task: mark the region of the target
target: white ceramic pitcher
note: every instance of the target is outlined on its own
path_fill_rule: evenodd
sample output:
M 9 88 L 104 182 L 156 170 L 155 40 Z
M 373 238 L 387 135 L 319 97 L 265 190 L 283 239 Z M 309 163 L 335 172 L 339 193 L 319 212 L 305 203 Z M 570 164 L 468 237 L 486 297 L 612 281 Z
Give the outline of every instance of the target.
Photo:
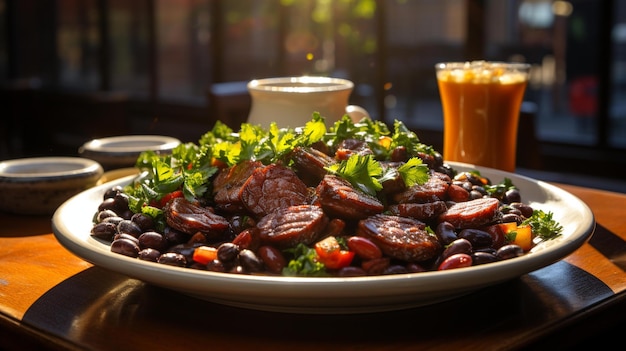
M 251 110 L 248 119 L 248 123 L 268 128 L 271 122 L 275 122 L 280 127 L 287 127 L 294 128 L 302 126 L 311 119 L 314 112 L 319 112 L 325 119 L 328 126 L 348 114 L 353 121 L 359 121 L 363 116 L 370 116 L 364 108 L 354 105 L 348 105 L 348 99 L 354 87 L 353 82 L 345 79 L 325 77 L 303 76 L 299 77 L 284 77 L 260 79 L 250 81 L 247 86 L 252 100 Z

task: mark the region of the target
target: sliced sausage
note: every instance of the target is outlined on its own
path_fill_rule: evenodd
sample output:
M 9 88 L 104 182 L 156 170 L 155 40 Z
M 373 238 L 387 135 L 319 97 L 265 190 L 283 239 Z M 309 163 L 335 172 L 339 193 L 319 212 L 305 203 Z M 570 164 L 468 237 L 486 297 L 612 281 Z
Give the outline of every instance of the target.
M 346 160 L 354 154 L 361 155 L 372 155 L 373 152 L 365 141 L 356 139 L 343 139 L 337 147 L 335 154 L 335 158 L 338 160 Z
M 263 244 L 270 245 L 274 245 L 281 248 L 286 248 L 293 247 L 300 243 L 307 245 L 314 243 L 324 230 L 329 222 L 328 218 L 320 207 L 312 205 L 301 205 L 281 208 L 263 217 L 258 223 L 259 235 Z
M 415 219 L 390 215 L 379 214 L 360 221 L 358 222 L 357 235 L 365 237 L 377 244 L 385 254 L 393 258 L 409 262 L 429 260 L 437 255 L 441 251 L 441 246 L 435 235 L 429 234 L 425 229 L 425 224 Z
M 384 173 L 387 174 L 392 170 L 394 171 L 393 177 L 387 177 L 381 184 L 383 188 L 380 193 L 386 195 L 397 193 L 402 191 L 406 189 L 406 185 L 403 178 L 397 170 L 397 168 L 404 164 L 403 162 L 380 162 L 380 163 L 384 170 Z
M 426 183 L 412 186 L 405 190 L 394 195 L 393 200 L 397 203 L 423 203 L 441 200 L 446 200 L 447 190 L 449 186 L 449 177 L 437 172 L 431 172 L 429 179 Z
M 448 208 L 449 209 L 438 217 L 440 222 L 446 221 L 450 223 L 457 229 L 464 228 L 477 228 L 497 220 L 500 214 L 499 209 L 499 200 L 492 198 L 480 198 L 478 199 L 456 203 Z
M 383 212 L 384 208 L 383 204 L 376 198 L 355 189 L 352 186 L 348 181 L 335 175 L 329 175 L 325 176 L 316 189 L 319 204 L 329 216 L 350 220 L 364 219 L 371 215 Z
M 280 208 L 297 205 L 306 204 L 309 198 L 308 188 L 293 170 L 279 164 L 271 164 L 261 168 L 256 168 L 242 187 L 240 194 L 240 199 L 248 211 L 258 218 L 262 217 L 275 211 Z
M 291 158 L 294 162 L 294 167 L 299 175 L 306 183 L 314 186 L 318 184 L 328 172 L 324 168 L 336 163 L 335 159 L 319 150 L 311 148 L 301 147 L 296 147 L 291 154 Z
M 228 228 L 229 222 L 223 217 L 214 213 L 211 209 L 195 205 L 184 198 L 174 198 L 165 206 L 164 211 L 167 224 L 171 227 L 177 230 L 191 235 L 200 232 L 210 237 L 216 237 Z
M 245 208 L 240 198 L 241 189 L 252 173 L 256 169 L 264 166 L 261 162 L 255 161 L 244 161 L 227 169 L 222 169 L 213 182 L 213 188 L 214 200 L 218 209 L 229 213 L 234 213 L 243 212 Z
M 425 222 L 429 222 L 435 220 L 443 213 L 447 210 L 446 203 L 443 201 L 433 201 L 435 202 L 423 203 L 408 203 L 392 205 L 389 206 L 389 210 L 392 214 L 404 217 L 411 217 Z

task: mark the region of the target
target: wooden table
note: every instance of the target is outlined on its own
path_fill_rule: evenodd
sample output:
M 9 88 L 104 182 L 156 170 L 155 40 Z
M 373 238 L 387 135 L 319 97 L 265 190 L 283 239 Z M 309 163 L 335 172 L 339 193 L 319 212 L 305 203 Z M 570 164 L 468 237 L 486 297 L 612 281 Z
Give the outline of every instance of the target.
M 569 348 L 583 341 L 596 346 L 601 342 L 620 339 L 626 323 L 626 195 L 572 186 L 558 185 L 586 202 L 595 214 L 597 230 L 589 242 L 564 260 L 505 283 L 490 287 L 451 301 L 424 307 L 394 312 L 351 315 L 306 315 L 273 313 L 239 309 L 210 303 L 137 281 L 92 265 L 78 258 L 62 247 L 51 233 L 50 218 L 0 214 L 0 350 L 31 349 L 156 350 L 167 349 L 260 350 L 398 350 L 421 349 L 506 349 Z

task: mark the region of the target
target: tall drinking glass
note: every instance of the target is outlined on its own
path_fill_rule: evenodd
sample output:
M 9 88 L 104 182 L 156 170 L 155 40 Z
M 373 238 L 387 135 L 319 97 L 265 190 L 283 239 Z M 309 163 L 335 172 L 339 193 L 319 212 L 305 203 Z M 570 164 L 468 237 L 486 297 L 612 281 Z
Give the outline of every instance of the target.
M 444 127 L 444 139 L 443 152 L 445 161 L 456 161 L 514 172 L 516 163 L 517 133 L 520 109 L 529 75 L 530 65 L 521 63 L 475 61 L 473 62 L 460 62 L 440 63 L 436 64 L 436 71 L 439 91 L 443 109 Z

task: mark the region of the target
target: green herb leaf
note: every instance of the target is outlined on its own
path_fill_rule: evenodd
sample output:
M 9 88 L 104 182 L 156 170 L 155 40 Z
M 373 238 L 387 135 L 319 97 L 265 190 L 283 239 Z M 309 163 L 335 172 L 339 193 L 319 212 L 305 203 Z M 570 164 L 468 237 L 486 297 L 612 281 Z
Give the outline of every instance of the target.
M 305 124 L 304 128 L 300 142 L 305 146 L 311 145 L 318 141 L 322 140 L 326 134 L 327 131 L 325 122 L 323 117 L 316 111 L 313 115 L 313 119 Z
M 427 182 L 429 178 L 429 169 L 427 165 L 423 163 L 421 159 L 416 157 L 411 158 L 405 163 L 399 167 L 398 166 L 398 171 L 403 179 L 406 186 L 409 187 L 420 184 L 419 185 L 423 184 Z
M 290 254 L 294 257 L 289 262 L 287 266 L 283 268 L 282 274 L 286 276 L 327 276 L 328 274 L 323 264 L 317 261 L 317 255 L 314 249 L 312 249 L 301 243 L 294 248 L 286 250 L 286 253 Z
M 544 212 L 543 210 L 535 209 L 531 217 L 523 221 L 522 225 L 530 225 L 532 229 L 532 233 L 543 240 L 548 240 L 556 238 L 562 234 L 563 228 L 557 221 L 553 219 L 553 212 Z
M 491 196 L 500 199 L 502 199 L 508 190 L 516 189 L 516 186 L 512 182 L 510 178 L 505 177 L 502 182 L 492 185 L 485 185 L 484 188 L 487 193 Z M 474 172 L 481 178 L 480 173 Z
M 381 190 L 382 186 L 378 178 L 383 174 L 383 170 L 379 163 L 370 155 L 363 155 L 353 154 L 348 159 L 327 168 L 330 172 L 338 175 L 347 180 L 357 189 L 369 195 L 375 196 L 377 192 Z
M 421 143 L 418 137 L 414 132 L 410 131 L 402 121 L 396 120 L 394 122 L 394 132 L 391 137 L 392 141 L 390 148 L 392 150 L 397 147 L 401 146 L 405 147 L 411 156 L 416 156 L 421 153 L 432 155 L 436 153 L 432 146 Z

